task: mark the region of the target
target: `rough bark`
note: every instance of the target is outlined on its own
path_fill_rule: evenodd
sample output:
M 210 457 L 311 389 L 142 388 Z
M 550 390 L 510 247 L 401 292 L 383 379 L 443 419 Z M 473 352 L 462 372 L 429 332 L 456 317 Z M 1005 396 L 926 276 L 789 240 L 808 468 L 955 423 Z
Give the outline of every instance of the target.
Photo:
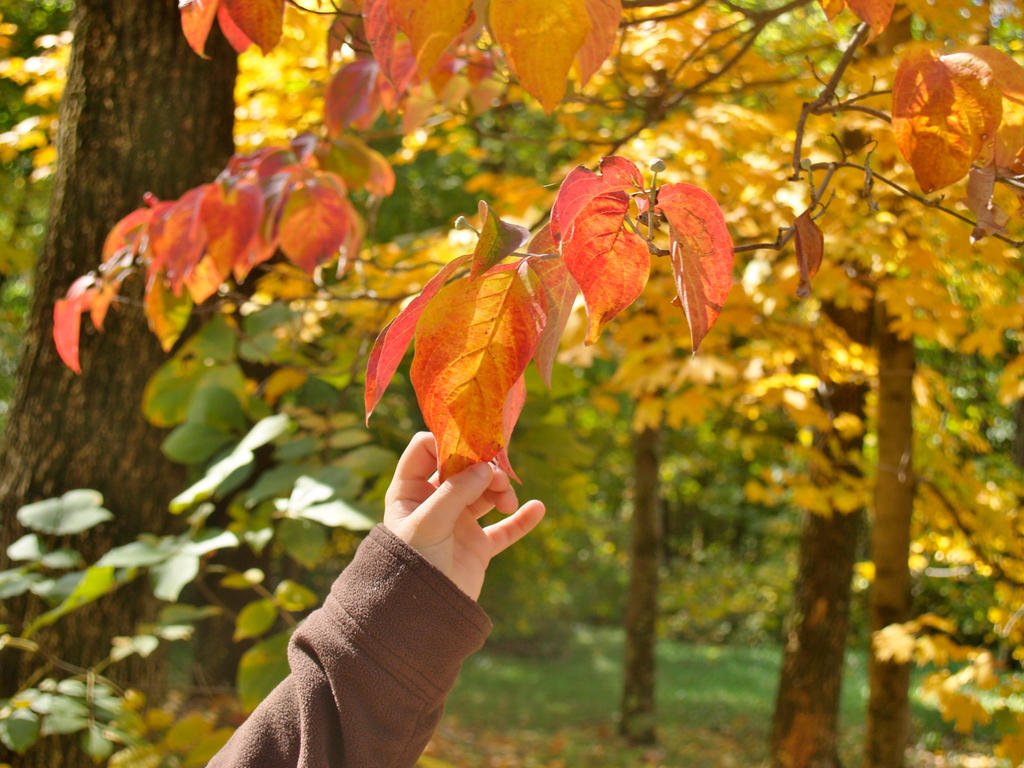
M 656 636 L 659 555 L 658 431 L 653 429 L 646 429 L 636 436 L 634 446 L 634 503 L 630 557 L 630 585 L 625 620 L 625 642 L 624 683 L 621 710 L 620 732 L 631 744 L 653 744 L 656 740 L 655 689 L 655 644 Z
M 833 509 L 828 517 L 805 512 L 800 541 L 798 573 L 794 589 L 794 607 L 788 623 L 786 641 L 770 740 L 770 751 L 773 768 L 838 768 L 841 764 L 837 751 L 839 706 L 849 618 L 851 584 L 859 534 L 865 516 L 862 510 L 846 513 Z M 828 383 L 821 404 L 834 418 L 845 412 L 864 420 L 868 384 L 857 382 Z M 857 473 L 849 458 L 863 449 L 862 435 L 846 438 L 832 432 L 819 435 L 819 448 L 833 469 Z M 866 345 L 870 342 L 871 313 L 825 304 L 825 312 L 855 342 Z M 819 465 L 810 469 L 815 482 L 828 494 L 827 479 Z
M 870 594 L 870 627 L 872 634 L 890 624 L 907 621 L 910 616 L 910 574 L 908 562 L 914 489 L 912 454 L 913 431 L 912 420 L 913 391 L 912 382 L 915 364 L 914 339 L 901 339 L 889 329 L 889 319 L 883 305 L 878 303 L 876 325 L 878 356 L 878 464 L 874 503 L 874 519 L 871 536 L 871 557 L 876 571 Z M 869 663 L 870 691 L 865 742 L 864 768 L 902 768 L 910 733 L 909 665 L 881 661 L 872 654 Z
M 208 46 L 209 60 L 198 57 L 188 47 L 181 32 L 175 0 L 79 0 L 72 20 L 74 39 L 60 118 L 57 168 L 44 242 L 34 274 L 34 293 L 0 455 L 0 569 L 8 543 L 25 532 L 13 520 L 18 507 L 80 486 L 100 489 L 117 519 L 72 542 L 89 558 L 143 531 L 164 528 L 167 500 L 182 487 L 184 475 L 163 458 L 158 449 L 164 434 L 145 423 L 139 408 L 145 383 L 164 357 L 142 315 L 140 283 L 126 286 L 125 300 L 111 308 L 103 335 L 94 332 L 86 321 L 81 343 L 82 375 L 78 377 L 59 360 L 51 338 L 53 305 L 76 277 L 97 266 L 105 234 L 116 220 L 140 205 L 145 192 L 172 199 L 193 185 L 212 179 L 232 153 L 234 55 L 216 32 Z M 95 631 L 98 626 L 129 633 L 139 613 L 136 601 L 116 597 L 89 609 L 88 621 L 72 617 L 49 640 L 58 654 L 76 663 L 94 661 L 109 650 L 109 634 Z M 43 746 L 18 759 L 18 765 L 92 765 L 74 750 L 48 754 Z M 8 656 L 0 666 L 0 695 L 14 687 L 21 670 Z M 22 623 L 25 613 L 39 607 L 9 604 L 0 609 L 0 622 Z
M 833 509 L 829 516 L 805 512 L 799 548 L 799 568 L 795 589 L 793 614 L 790 619 L 772 727 L 770 750 L 774 768 L 838 768 L 841 764 L 837 751 L 838 716 L 849 616 L 851 582 L 859 531 L 863 521 L 863 511 L 845 512 Z M 846 383 L 831 386 L 830 400 L 836 415 L 844 412 L 863 417 L 867 386 Z M 833 445 L 841 446 L 844 451 L 859 451 L 861 440 L 840 441 L 833 436 Z M 819 469 L 817 473 L 824 494 L 829 491 Z M 844 462 L 843 455 L 829 455 L 831 462 Z

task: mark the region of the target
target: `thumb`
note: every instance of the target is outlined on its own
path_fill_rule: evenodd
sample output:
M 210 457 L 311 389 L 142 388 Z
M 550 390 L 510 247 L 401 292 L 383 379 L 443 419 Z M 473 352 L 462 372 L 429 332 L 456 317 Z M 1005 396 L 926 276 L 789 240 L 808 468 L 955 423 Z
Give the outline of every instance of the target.
M 488 463 L 478 463 L 447 479 L 414 511 L 414 516 L 420 518 L 422 523 L 427 523 L 441 527 L 447 533 L 452 529 L 462 512 L 485 493 L 491 482 L 493 475 L 493 469 Z

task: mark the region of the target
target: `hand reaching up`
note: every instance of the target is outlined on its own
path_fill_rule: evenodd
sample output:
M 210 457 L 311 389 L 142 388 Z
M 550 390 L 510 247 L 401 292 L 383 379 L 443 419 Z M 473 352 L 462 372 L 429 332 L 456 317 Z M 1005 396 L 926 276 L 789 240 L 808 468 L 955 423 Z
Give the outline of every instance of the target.
M 541 501 L 531 500 L 520 506 L 507 474 L 485 463 L 477 464 L 438 484 L 436 443 L 431 432 L 421 432 L 414 436 L 399 461 L 395 474 L 386 494 L 384 525 L 436 567 L 474 600 L 478 598 L 486 569 L 491 559 L 530 532 L 542 519 L 545 509 Z M 483 528 L 477 520 L 494 508 L 508 517 Z

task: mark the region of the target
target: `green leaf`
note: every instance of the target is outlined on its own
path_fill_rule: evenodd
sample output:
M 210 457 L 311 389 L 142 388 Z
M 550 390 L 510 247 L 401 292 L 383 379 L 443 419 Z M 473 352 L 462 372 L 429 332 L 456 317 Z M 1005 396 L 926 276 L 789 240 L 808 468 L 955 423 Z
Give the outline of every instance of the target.
M 261 569 L 257 568 L 250 568 L 243 572 L 230 574 L 221 579 L 220 584 L 221 587 L 232 589 L 248 589 L 263 582 L 265 575 Z
M 246 652 L 241 658 L 238 669 L 237 682 L 238 695 L 246 712 L 251 712 L 289 672 L 287 657 L 287 647 L 291 632 L 289 630 L 272 636 L 258 643 Z
M 127 636 L 120 636 L 113 638 L 110 656 L 114 661 L 119 661 L 137 653 L 140 657 L 147 658 L 159 645 L 159 640 L 155 635 L 145 634 L 131 637 Z
M 359 475 L 365 477 L 375 477 L 381 475 L 389 475 L 393 473 L 397 464 L 397 457 L 393 452 L 375 445 L 370 445 L 358 448 L 348 453 L 339 460 L 339 465 L 347 468 Z
M 207 386 L 216 385 L 232 391 L 240 398 L 245 396 L 246 386 L 245 376 L 237 364 L 223 365 L 208 365 L 210 358 L 184 359 L 179 355 L 164 363 L 148 381 L 143 394 L 143 413 L 147 420 L 159 427 L 171 427 L 184 421 L 190 403 L 196 391 Z
M 203 768 L 225 744 L 234 732 L 234 728 L 224 727 L 215 730 L 202 739 L 199 743 L 188 752 L 183 761 L 182 768 Z
M 295 519 L 285 519 L 279 525 L 277 531 L 277 537 L 288 555 L 301 564 L 311 568 L 317 565 L 323 557 L 328 539 L 326 531 L 322 525 L 307 520 Z
M 100 761 L 104 760 L 112 754 L 114 750 L 114 744 L 103 736 L 101 728 L 93 722 L 88 728 L 83 735 L 82 740 L 82 746 L 84 751 L 96 761 Z
M 204 555 L 217 550 L 239 546 L 239 539 L 233 532 L 214 529 L 208 529 L 200 534 L 197 538 L 186 543 L 181 551 L 195 555 Z
M 292 422 L 286 414 L 276 414 L 262 419 L 253 426 L 239 444 L 239 448 L 252 451 L 271 442 L 286 432 Z
M 179 552 L 169 559 L 151 569 L 150 576 L 153 587 L 154 594 L 157 598 L 171 602 L 176 601 L 183 588 L 193 580 L 198 573 L 200 561 L 199 556 L 185 552 Z
M 87 569 L 82 579 L 68 597 L 57 607 L 37 617 L 24 632 L 25 638 L 29 637 L 40 628 L 50 625 L 65 615 L 93 601 L 114 590 L 117 586 L 114 567 L 100 567 L 94 566 Z
M 65 569 L 77 567 L 82 563 L 83 559 L 81 555 L 78 551 L 69 549 L 60 549 L 43 554 L 39 561 L 43 566 L 53 569 Z
M 187 421 L 175 428 L 162 443 L 161 450 L 170 460 L 184 464 L 196 464 L 204 462 L 225 446 L 233 441 L 232 435 L 208 424 Z
M 164 539 L 158 542 L 140 540 L 114 548 L 105 553 L 95 565 L 103 567 L 110 566 L 121 568 L 131 568 L 152 566 L 167 560 L 174 552 L 173 540 Z
M 250 508 L 267 499 L 282 495 L 291 490 L 299 477 L 312 471 L 311 467 L 307 465 L 281 464 L 261 473 L 258 479 L 246 492 L 243 499 L 245 506 Z
M 187 410 L 186 421 L 206 425 L 222 432 L 230 434 L 242 434 L 249 428 L 249 421 L 235 392 L 217 385 L 205 386 L 196 392 Z
M 58 498 L 51 498 L 22 507 L 17 512 L 17 520 L 28 528 L 47 534 L 64 535 L 80 533 L 112 518 L 114 514 L 102 507 L 103 497 L 98 491 L 87 489 L 77 489 L 68 492 Z
M 301 611 L 318 604 L 319 600 L 316 594 L 308 588 L 292 580 L 283 580 L 274 591 L 274 598 L 278 605 L 289 611 Z
M 71 595 L 84 577 L 85 571 L 76 571 L 64 574 L 56 579 L 46 579 L 32 585 L 31 592 L 51 602 L 62 601 Z
M 267 632 L 273 625 L 278 617 L 277 606 L 273 600 L 267 599 L 261 599 L 249 603 L 239 612 L 233 637 L 234 641 L 261 636 Z
M 235 472 L 248 466 L 254 461 L 255 457 L 251 450 L 243 449 L 240 444 L 229 454 L 208 468 L 205 474 L 201 479 L 170 501 L 169 507 L 172 512 L 179 513 L 199 502 L 210 498 L 221 485 Z
M 20 754 L 23 753 L 37 741 L 40 731 L 40 724 L 38 714 L 26 708 L 19 707 L 13 710 L 9 717 L 0 720 L 0 741 L 9 749 Z
M 297 513 L 299 517 L 317 522 L 330 527 L 339 527 L 356 531 L 369 530 L 375 525 L 375 521 L 365 514 L 343 500 L 337 499 L 331 501 L 311 506 L 304 509 Z
M 27 591 L 35 584 L 44 580 L 41 575 L 29 571 L 25 568 L 17 568 L 0 572 L 0 599 L 5 599 L 22 594 Z
M 9 545 L 6 551 L 8 557 L 13 561 L 32 561 L 39 560 L 45 552 L 36 534 L 26 534 Z

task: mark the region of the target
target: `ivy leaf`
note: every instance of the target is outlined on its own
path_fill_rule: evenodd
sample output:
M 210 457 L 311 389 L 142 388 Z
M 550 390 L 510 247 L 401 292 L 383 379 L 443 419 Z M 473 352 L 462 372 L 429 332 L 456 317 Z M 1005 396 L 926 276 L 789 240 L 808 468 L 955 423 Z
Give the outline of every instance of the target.
M 473 256 L 465 255 L 455 259 L 440 270 L 426 285 L 422 290 L 378 335 L 368 360 L 364 398 L 367 424 L 374 409 L 381 399 L 413 338 L 418 320 L 428 303 L 444 285 L 454 272 L 466 263 Z
M 480 201 L 478 206 L 481 223 L 480 235 L 474 251 L 470 277 L 474 278 L 496 265 L 512 254 L 530 238 L 530 233 L 527 228 L 501 220 L 484 201 Z
M 663 186 L 658 192 L 657 209 L 670 223 L 671 257 L 678 297 L 690 324 L 692 349 L 695 354 L 703 339 L 718 317 L 732 284 L 733 244 L 720 208 L 717 203 L 707 192 L 691 184 L 677 183 Z
M 622 13 L 622 0 L 586 0 L 586 8 L 591 27 L 583 45 L 577 53 L 577 65 L 580 77 L 580 86 L 585 85 L 611 54 L 614 48 Z
M 48 499 L 21 507 L 16 514 L 17 520 L 27 528 L 43 533 L 55 535 L 70 535 L 80 533 L 113 518 L 113 514 L 102 506 L 103 498 L 98 491 L 87 489 L 75 489 L 67 492 L 60 497 Z
M 957 53 L 940 56 L 929 50 L 919 50 L 904 56 L 894 77 L 892 126 L 898 149 L 911 166 L 922 190 L 927 193 L 954 183 L 968 173 L 971 164 L 995 134 L 1002 116 L 1002 96 L 988 64 L 970 53 Z
M 817 272 L 822 262 L 824 241 L 823 234 L 817 224 L 811 216 L 811 210 L 809 207 L 794 220 L 794 234 L 797 262 L 800 276 L 800 280 L 797 290 L 798 297 L 807 298 L 811 292 L 811 280 Z
M 208 58 L 205 53 L 205 45 L 219 6 L 219 0 L 185 0 L 185 3 L 179 3 L 182 31 L 191 48 L 198 54 L 204 58 Z
M 494 36 L 504 51 L 522 87 L 539 101 L 549 115 L 563 96 L 569 71 L 576 56 L 586 40 L 592 26 L 585 0 L 563 0 L 557 3 L 546 0 L 504 0 L 490 4 L 490 26 Z
M 279 42 L 283 31 L 284 0 L 223 0 L 223 6 L 231 19 L 248 38 L 259 46 L 265 55 Z
M 586 344 L 592 344 L 597 340 L 604 325 L 629 305 L 639 296 L 647 282 L 650 268 L 650 257 L 646 242 L 635 233 L 626 229 L 624 223 L 628 212 L 629 198 L 625 192 L 615 191 L 601 194 L 591 199 L 576 217 L 570 236 L 562 244 L 562 256 L 565 266 L 577 283 L 586 303 L 589 321 Z
M 531 269 L 525 263 L 492 270 L 476 279 L 460 279 L 442 288 L 424 310 L 416 327 L 416 346 L 410 375 L 424 419 L 437 440 L 440 481 L 471 465 L 495 458 L 506 444 L 503 416 L 508 394 L 522 374 L 535 351 L 546 316 L 543 291 Z

